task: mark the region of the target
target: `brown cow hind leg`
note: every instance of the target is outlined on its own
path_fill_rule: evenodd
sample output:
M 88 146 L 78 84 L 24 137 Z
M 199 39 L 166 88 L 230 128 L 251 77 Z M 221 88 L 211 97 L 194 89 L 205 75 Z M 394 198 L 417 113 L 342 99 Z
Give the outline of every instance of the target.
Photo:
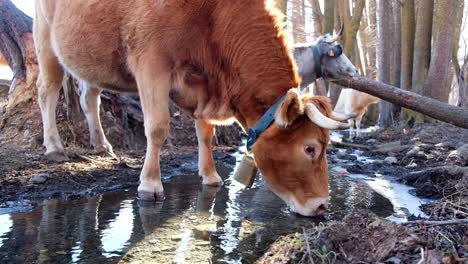
M 219 186 L 223 185 L 223 181 L 216 171 L 215 165 L 212 153 L 212 140 L 215 130 L 215 126 L 203 120 L 196 120 L 196 130 L 198 142 L 199 160 L 199 174 L 202 178 L 202 183 L 206 185 L 215 186 Z
M 63 74 L 63 69 L 54 53 L 52 51 L 49 32 L 47 28 L 39 28 L 39 24 L 43 27 L 47 27 L 46 23 L 35 23 L 34 34 L 34 38 L 37 54 L 37 58 L 40 70 L 37 83 L 38 91 L 38 99 L 42 117 L 43 125 L 43 144 L 46 148 L 45 157 L 51 161 L 60 162 L 67 161 L 68 157 L 65 155 L 64 148 L 59 135 L 56 122 L 56 107 L 58 102 L 60 90 L 62 86 Z
M 140 183 L 138 187 L 138 197 L 142 200 L 164 200 L 164 192 L 161 180 L 160 163 L 160 150 L 166 139 L 169 133 L 169 92 L 171 85 L 171 76 L 170 71 L 161 60 L 152 56 L 142 56 L 134 70 L 139 92 L 144 118 L 145 133 L 147 140 L 147 149 L 144 164 L 140 176 Z
M 113 151 L 112 145 L 108 141 L 104 133 L 100 119 L 99 113 L 101 100 L 100 101 L 100 97 L 102 90 L 95 86 L 90 85 L 84 81 L 80 81 L 80 104 L 82 109 L 85 114 L 89 130 L 90 136 L 90 140 L 91 144 L 94 148 L 96 153 L 107 156 L 116 157 Z

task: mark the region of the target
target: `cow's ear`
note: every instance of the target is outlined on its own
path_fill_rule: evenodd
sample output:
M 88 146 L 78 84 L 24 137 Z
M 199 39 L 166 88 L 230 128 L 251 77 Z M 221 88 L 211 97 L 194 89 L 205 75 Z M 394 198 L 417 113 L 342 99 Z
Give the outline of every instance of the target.
M 287 93 L 285 98 L 278 108 L 275 115 L 275 120 L 276 124 L 282 127 L 286 127 L 290 125 L 300 116 L 304 114 L 304 105 L 301 99 L 301 95 L 297 89 L 290 89 Z

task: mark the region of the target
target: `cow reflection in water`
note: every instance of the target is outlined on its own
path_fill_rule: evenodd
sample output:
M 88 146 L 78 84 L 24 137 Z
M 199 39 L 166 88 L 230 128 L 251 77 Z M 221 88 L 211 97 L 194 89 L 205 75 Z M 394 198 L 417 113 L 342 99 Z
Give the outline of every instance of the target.
M 121 200 L 109 198 L 113 195 L 107 195 L 105 199 L 101 196 L 92 197 L 85 202 L 81 201 L 72 201 L 67 204 L 56 200 L 47 201 L 40 207 L 29 213 L 11 213 L 12 227 L 0 246 L 0 263 L 18 262 L 23 263 L 68 263 L 85 260 L 96 262 L 108 260 L 108 257 L 104 256 L 104 247 L 101 235 L 119 213 Z M 134 237 L 128 240 L 136 240 Z
M 138 210 L 145 236 L 151 235 L 165 220 L 161 220 L 161 214 L 167 216 L 167 211 L 178 212 L 174 215 L 182 214 L 190 208 L 190 204 L 194 199 L 195 197 L 186 197 L 186 199 L 180 199 L 180 195 L 182 192 L 176 188 L 168 188 L 168 196 L 174 196 L 173 199 L 168 199 L 162 202 L 157 203 L 145 201 L 138 201 Z M 214 206 L 215 197 L 217 193 L 221 188 L 220 186 L 206 186 L 204 185 L 200 187 L 198 192 L 184 192 L 188 195 L 196 197 L 195 212 L 202 215 L 210 211 Z M 177 185 L 182 187 L 184 185 Z M 162 210 L 166 210 L 165 211 L 161 213 Z M 173 213 L 169 215 L 175 214 Z
M 213 206 L 214 198 L 220 187 L 201 186 L 195 183 L 189 187 L 179 184 L 170 184 L 167 193 L 171 199 L 157 203 L 140 203 L 134 199 L 133 192 L 122 192 L 105 194 L 90 198 L 85 201 L 81 200 L 62 202 L 55 200 L 45 201 L 43 205 L 28 213 L 12 213 L 9 217 L 11 221 L 11 228 L 0 238 L 0 263 L 37 263 L 57 263 L 88 262 L 108 262 L 113 259 L 118 260 L 124 252 L 137 242 L 154 233 L 159 226 L 165 225 L 168 220 L 175 219 L 188 212 L 193 208 L 199 213 L 203 214 L 209 211 Z M 181 197 L 182 190 L 185 194 Z M 192 206 L 196 202 L 196 206 Z

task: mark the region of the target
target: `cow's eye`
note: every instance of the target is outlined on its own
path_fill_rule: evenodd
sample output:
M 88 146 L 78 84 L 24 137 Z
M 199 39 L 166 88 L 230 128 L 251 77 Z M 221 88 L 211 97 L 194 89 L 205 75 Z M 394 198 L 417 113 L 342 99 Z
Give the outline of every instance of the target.
M 306 145 L 304 148 L 306 153 L 313 158 L 315 158 L 315 147 L 310 145 Z

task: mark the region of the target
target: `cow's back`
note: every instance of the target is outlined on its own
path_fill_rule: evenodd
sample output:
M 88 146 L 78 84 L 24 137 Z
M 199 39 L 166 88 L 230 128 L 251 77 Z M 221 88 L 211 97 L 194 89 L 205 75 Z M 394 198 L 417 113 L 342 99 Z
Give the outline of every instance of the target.
M 357 114 L 357 113 L 361 114 L 370 104 L 378 103 L 380 99 L 371 95 L 352 89 L 346 88 L 348 89 L 342 89 L 341 93 L 334 110 L 338 112 L 350 114 L 352 113 Z
M 60 62 L 69 72 L 78 77 L 103 87 L 120 91 L 136 91 L 135 82 L 126 65 L 126 49 L 122 40 L 121 30 L 122 20 L 122 11 L 125 1 L 117 0 L 104 1 L 96 0 L 38 0 L 36 7 L 35 31 L 44 31 L 48 34 L 42 34 L 40 41 L 50 45 Z
M 102 87 L 122 91 L 136 91 L 136 86 L 132 72 L 137 72 L 131 66 L 139 63 L 134 61 L 149 48 L 156 58 L 162 58 L 171 61 L 183 61 L 189 59 L 187 49 L 197 50 L 206 45 L 207 36 L 211 28 L 209 14 L 219 1 L 194 0 L 190 1 L 174 0 L 166 1 L 142 0 L 137 2 L 125 0 L 38 0 L 37 16 L 42 16 L 41 26 L 47 27 L 51 34 L 49 41 L 61 63 L 66 69 L 76 76 Z

